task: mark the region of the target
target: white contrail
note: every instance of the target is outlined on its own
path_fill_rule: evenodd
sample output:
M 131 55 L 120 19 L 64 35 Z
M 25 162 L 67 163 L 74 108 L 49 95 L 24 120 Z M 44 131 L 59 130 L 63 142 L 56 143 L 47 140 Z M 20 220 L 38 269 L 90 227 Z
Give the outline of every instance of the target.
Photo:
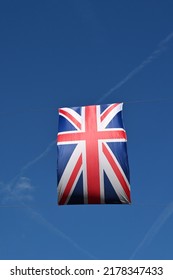
M 96 257 L 88 251 L 83 248 L 80 246 L 70 237 L 61 230 L 51 223 L 41 215 L 41 214 L 34 210 L 28 207 L 28 209 L 32 214 L 34 219 L 38 220 L 37 221 L 45 226 L 51 231 L 57 235 L 65 240 L 80 252 L 85 255 L 89 257 L 91 259 L 96 259 Z
M 25 164 L 20 170 L 15 177 L 12 178 L 8 184 L 9 189 L 22 175 L 27 169 L 31 167 L 35 164 L 40 160 L 46 156 L 50 151 L 53 146 L 54 146 L 56 142 L 55 140 L 50 143 L 49 143 L 47 147 L 41 154 L 37 156 L 32 160 Z
M 159 43 L 157 48 L 138 66 L 128 74 L 127 75 L 127 76 L 114 86 L 100 98 L 97 102 L 99 103 L 101 102 L 112 93 L 114 92 L 122 86 L 133 77 L 140 72 L 140 71 L 154 60 L 163 52 L 167 49 L 167 45 L 173 38 L 173 32 L 172 32 L 163 40 Z
M 56 141 L 52 141 L 42 153 L 34 159 L 29 162 L 22 168 L 20 173 L 21 173 L 29 168 L 41 159 L 46 156 L 54 145 L 55 145 Z
M 153 224 L 149 230 L 147 232 L 142 240 L 134 251 L 130 258 L 130 259 L 134 259 L 135 255 L 138 253 L 143 246 L 150 243 L 158 232 L 168 219 L 173 213 L 173 202 L 171 202 L 163 211 Z
M 50 151 L 55 144 L 56 142 L 55 140 L 48 144 L 48 145 L 44 151 L 40 154 L 37 156 L 32 160 L 25 164 L 16 175 L 12 178 L 8 184 L 6 184 L 8 189 L 10 190 L 11 188 L 15 183 L 23 174 L 27 169 L 31 167 L 35 164 L 40 160 L 46 156 Z

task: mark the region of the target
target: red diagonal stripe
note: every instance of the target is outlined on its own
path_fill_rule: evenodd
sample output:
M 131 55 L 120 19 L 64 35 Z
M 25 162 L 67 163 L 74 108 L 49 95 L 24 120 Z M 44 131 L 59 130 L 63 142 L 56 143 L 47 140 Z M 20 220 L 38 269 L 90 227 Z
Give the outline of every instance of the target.
M 102 149 L 113 170 L 117 177 L 128 198 L 128 201 L 131 202 L 130 195 L 130 191 L 126 182 L 118 166 L 114 160 L 112 156 L 107 148 L 103 143 L 102 145 Z
M 109 108 L 110 109 L 105 110 L 101 116 L 101 119 L 100 117 L 101 121 L 102 122 L 113 109 L 119 105 L 119 103 L 114 103 L 116 104 L 112 104 Z
M 62 109 L 59 109 L 59 113 L 61 114 L 70 120 L 71 120 L 71 122 L 75 124 L 79 129 L 81 129 L 81 125 L 80 122 L 77 122 L 79 121 L 68 112 Z
M 65 203 L 70 192 L 74 182 L 77 176 L 82 164 L 82 156 L 81 154 L 77 162 L 69 179 L 65 189 L 61 198 L 59 202 L 60 205 L 65 204 Z

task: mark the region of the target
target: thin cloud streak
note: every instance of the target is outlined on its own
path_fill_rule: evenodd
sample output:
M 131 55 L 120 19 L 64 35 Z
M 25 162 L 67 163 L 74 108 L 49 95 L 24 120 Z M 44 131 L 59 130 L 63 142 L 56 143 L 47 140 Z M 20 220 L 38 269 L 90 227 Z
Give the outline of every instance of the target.
M 173 202 L 171 202 L 163 211 L 153 224 L 149 230 L 147 232 L 144 237 L 135 250 L 131 256 L 130 259 L 134 259 L 134 258 L 139 251 L 144 247 L 144 245 L 151 243 L 151 242 L 169 218 L 173 213 Z
M 42 153 L 34 159 L 29 162 L 21 169 L 20 173 L 22 173 L 27 170 L 27 169 L 31 167 L 44 157 L 48 154 L 51 149 L 55 144 L 57 142 L 53 141 L 52 141 Z
M 152 52 L 150 56 L 149 56 L 138 66 L 133 70 L 123 79 L 113 87 L 100 98 L 97 102 L 99 103 L 103 101 L 104 99 L 117 90 L 125 84 L 132 78 L 136 75 L 144 68 L 151 63 L 157 58 L 165 51 L 167 50 L 167 45 L 173 38 L 173 32 L 172 32 L 164 39 L 159 43 L 157 49 Z
M 20 177 L 22 177 L 24 172 L 35 164 L 40 160 L 46 156 L 50 151 L 55 144 L 56 142 L 55 140 L 53 141 L 52 142 L 48 144 L 47 148 L 39 155 L 32 160 L 25 164 L 21 169 L 17 175 L 11 179 L 11 180 L 8 184 L 9 188 L 10 187 L 15 184 L 16 181 L 19 180 Z
M 72 239 L 66 234 L 61 230 L 44 218 L 41 214 L 34 210 L 28 207 L 28 209 L 32 214 L 34 219 L 35 219 L 40 223 L 44 225 L 46 227 L 51 231 L 57 235 L 65 240 L 75 248 L 83 254 L 87 256 L 92 259 L 96 259 L 96 257 L 92 254 L 86 250 L 84 249 L 80 246 Z

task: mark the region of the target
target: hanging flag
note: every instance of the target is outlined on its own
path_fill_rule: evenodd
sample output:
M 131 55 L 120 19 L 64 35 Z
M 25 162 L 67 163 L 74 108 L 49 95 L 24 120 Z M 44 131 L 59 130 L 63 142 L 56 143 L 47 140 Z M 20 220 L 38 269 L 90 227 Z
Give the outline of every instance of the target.
M 62 205 L 65 204 L 129 204 L 131 201 L 130 197 L 129 170 L 128 160 L 126 144 L 127 138 L 123 125 L 122 116 L 122 111 L 123 103 L 114 103 L 116 104 L 99 105 L 63 108 L 59 108 L 59 120 L 57 140 L 57 152 L 58 158 L 57 167 L 58 189 L 58 204 Z

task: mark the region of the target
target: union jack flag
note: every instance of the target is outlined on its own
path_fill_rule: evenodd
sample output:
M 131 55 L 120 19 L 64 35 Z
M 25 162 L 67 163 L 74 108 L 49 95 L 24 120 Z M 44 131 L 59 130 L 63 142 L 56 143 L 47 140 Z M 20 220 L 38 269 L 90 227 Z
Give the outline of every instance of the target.
M 99 105 L 64 108 L 59 108 L 59 122 L 57 140 L 58 161 L 57 166 L 58 192 L 58 204 L 122 204 L 129 204 L 131 201 L 130 197 L 129 170 L 128 160 L 126 144 L 127 138 L 123 125 L 122 116 L 122 111 L 123 103 L 114 103 L 116 104 Z

